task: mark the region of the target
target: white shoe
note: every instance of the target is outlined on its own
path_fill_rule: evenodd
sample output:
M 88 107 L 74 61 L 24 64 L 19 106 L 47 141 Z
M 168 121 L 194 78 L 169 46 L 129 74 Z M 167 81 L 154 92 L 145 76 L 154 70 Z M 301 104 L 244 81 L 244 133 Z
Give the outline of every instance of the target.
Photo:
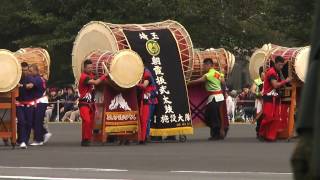
M 23 149 L 27 149 L 27 146 L 25 142 L 23 142 L 20 144 L 20 148 Z
M 48 142 L 52 135 L 52 133 L 46 133 L 44 136 L 44 141 L 43 142 L 44 144 Z
M 45 144 L 42 142 L 34 142 L 29 145 L 34 146 L 41 146 Z

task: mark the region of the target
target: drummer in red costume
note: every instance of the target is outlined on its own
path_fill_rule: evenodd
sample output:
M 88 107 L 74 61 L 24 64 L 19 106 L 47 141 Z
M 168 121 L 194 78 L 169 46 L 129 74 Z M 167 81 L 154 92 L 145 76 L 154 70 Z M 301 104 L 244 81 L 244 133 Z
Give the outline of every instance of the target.
M 81 146 L 90 146 L 91 139 L 92 137 L 92 133 L 94 118 L 95 111 L 94 98 L 94 86 L 101 84 L 102 82 L 106 80 L 106 75 L 101 76 L 99 79 L 95 79 L 91 69 L 93 69 L 92 62 L 90 59 L 88 59 L 84 61 L 83 71 L 81 74 L 78 87 L 80 96 L 79 101 L 79 107 L 80 115 L 82 119 L 82 137 Z
M 140 127 L 141 125 L 140 131 L 139 144 L 145 144 L 150 133 L 150 127 L 151 121 L 153 118 L 153 116 L 155 109 L 156 104 L 158 104 L 157 93 L 157 87 L 154 79 L 149 69 L 145 67 L 142 79 L 140 83 L 137 86 L 139 89 L 140 112 Z
M 274 67 L 270 68 L 266 73 L 264 80 L 263 93 L 263 118 L 260 127 L 259 135 L 262 140 L 270 141 L 274 141 L 276 140 L 280 122 L 280 106 L 281 100 L 279 92 L 280 88 L 285 86 L 287 83 L 291 82 L 291 78 L 289 76 L 286 80 L 281 80 L 281 71 L 284 65 L 284 58 L 278 55 L 275 59 Z

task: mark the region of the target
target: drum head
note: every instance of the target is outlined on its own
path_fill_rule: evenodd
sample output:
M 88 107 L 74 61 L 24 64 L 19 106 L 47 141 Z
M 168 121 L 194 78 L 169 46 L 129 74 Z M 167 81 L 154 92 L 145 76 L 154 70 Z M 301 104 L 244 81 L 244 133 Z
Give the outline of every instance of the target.
M 256 50 L 252 56 L 251 55 L 249 66 L 249 70 L 251 79 L 253 79 L 253 80 L 259 77 L 259 68 L 264 65 L 265 59 L 267 55 L 267 52 L 260 49 Z
M 12 52 L 5 50 L 0 50 L 0 65 L 1 69 L 0 74 L 0 92 L 7 92 L 15 88 L 19 82 L 22 74 L 21 66 L 17 59 L 13 54 Z
M 219 72 L 223 72 L 225 76 L 226 75 L 229 73 L 229 60 L 228 62 L 229 56 L 228 51 L 224 50 L 226 49 L 221 48 L 217 50 L 221 53 L 218 54 L 218 60 L 220 68 L 223 68 L 219 70 L 221 71 Z M 224 68 L 227 67 L 226 69 Z
M 42 53 L 44 53 L 44 54 L 46 58 L 47 63 L 48 61 L 48 67 L 50 67 L 51 61 L 50 56 L 47 50 L 43 49 L 41 49 Z M 49 69 L 50 71 L 50 68 Z M 48 72 L 48 74 L 49 74 L 49 73 Z
M 123 88 L 129 88 L 133 87 L 138 84 L 142 77 L 144 71 L 144 67 L 143 62 L 139 55 L 135 52 L 131 50 L 122 50 L 114 54 L 114 57 L 111 63 L 110 70 L 109 74 L 111 79 L 120 87 Z
M 310 50 L 312 48 L 308 47 L 304 47 L 306 48 L 302 48 L 298 54 L 297 53 L 296 59 L 294 65 L 294 67 L 296 74 L 301 81 L 304 82 L 306 77 L 309 62 Z
M 92 21 L 84 26 L 79 32 L 74 43 L 72 54 L 72 62 L 73 72 L 76 79 L 79 80 L 79 79 L 81 72 L 82 67 L 82 63 L 85 59 L 86 56 L 91 52 L 95 50 L 108 51 L 114 52 L 118 50 L 117 41 L 113 35 L 112 32 L 104 22 Z
M 47 72 L 42 73 L 42 76 L 47 80 L 49 79 L 50 73 L 50 62 L 51 62 L 49 54 L 46 50 L 41 48 L 38 48 L 36 49 L 38 52 L 42 57 L 45 62 L 44 62 L 46 65 L 46 69 L 45 69 Z
M 228 53 L 229 58 L 228 59 L 229 73 L 229 75 L 232 71 L 234 67 L 235 61 L 235 57 L 231 52 L 227 51 Z
M 51 61 L 49 53 L 48 54 L 47 50 L 43 49 L 41 49 L 41 51 L 45 58 L 45 60 L 47 64 L 47 71 L 48 69 L 47 77 L 43 77 L 48 80 L 50 75 L 50 65 Z

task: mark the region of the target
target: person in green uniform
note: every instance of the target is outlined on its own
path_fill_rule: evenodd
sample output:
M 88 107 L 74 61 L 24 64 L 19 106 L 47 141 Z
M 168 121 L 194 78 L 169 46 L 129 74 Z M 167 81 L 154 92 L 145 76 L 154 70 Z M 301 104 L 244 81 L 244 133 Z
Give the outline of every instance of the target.
M 203 66 L 205 70 L 207 73 L 200 78 L 189 82 L 188 85 L 195 85 L 204 83 L 205 85 L 206 90 L 208 93 L 208 97 L 207 106 L 205 112 L 205 120 L 206 124 L 210 127 L 210 136 L 209 140 L 215 140 L 222 139 L 224 138 L 226 133 L 224 125 L 224 121 L 221 117 L 220 112 L 220 107 L 224 101 L 224 97 L 222 89 L 222 85 L 225 83 L 224 79 L 224 75 L 218 71 L 214 69 L 214 64 L 218 63 L 217 62 L 217 61 L 210 58 L 207 58 L 203 60 Z

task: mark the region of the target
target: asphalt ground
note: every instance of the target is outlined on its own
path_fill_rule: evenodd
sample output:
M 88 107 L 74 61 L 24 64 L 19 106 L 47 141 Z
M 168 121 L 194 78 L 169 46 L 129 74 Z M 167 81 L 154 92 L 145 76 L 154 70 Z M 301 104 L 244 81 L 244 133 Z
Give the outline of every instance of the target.
M 255 137 L 255 127 L 250 124 L 235 124 L 230 126 L 228 137 L 222 141 L 208 141 L 209 128 L 201 128 L 195 129 L 195 134 L 187 137 L 187 141 L 183 143 L 177 142 L 150 143 L 146 145 L 137 145 L 133 143 L 129 145 L 108 144 L 104 145 L 99 144 L 95 144 L 90 147 L 80 147 L 81 124 L 75 123 L 69 124 L 63 123 L 61 124 L 50 124 L 50 130 L 53 135 L 49 143 L 44 146 L 38 147 L 30 147 L 29 145 L 27 150 L 17 148 L 13 150 L 9 147 L 5 147 L 0 142 L 0 179 L 26 179 L 57 180 L 64 179 L 71 180 L 94 179 L 125 179 L 146 180 L 153 179 L 157 180 L 172 179 L 180 179 L 229 180 L 234 179 L 241 180 L 276 179 L 283 180 L 292 179 L 292 174 L 290 164 L 290 157 L 295 145 L 295 140 L 289 141 L 283 140 L 273 143 L 259 142 Z

